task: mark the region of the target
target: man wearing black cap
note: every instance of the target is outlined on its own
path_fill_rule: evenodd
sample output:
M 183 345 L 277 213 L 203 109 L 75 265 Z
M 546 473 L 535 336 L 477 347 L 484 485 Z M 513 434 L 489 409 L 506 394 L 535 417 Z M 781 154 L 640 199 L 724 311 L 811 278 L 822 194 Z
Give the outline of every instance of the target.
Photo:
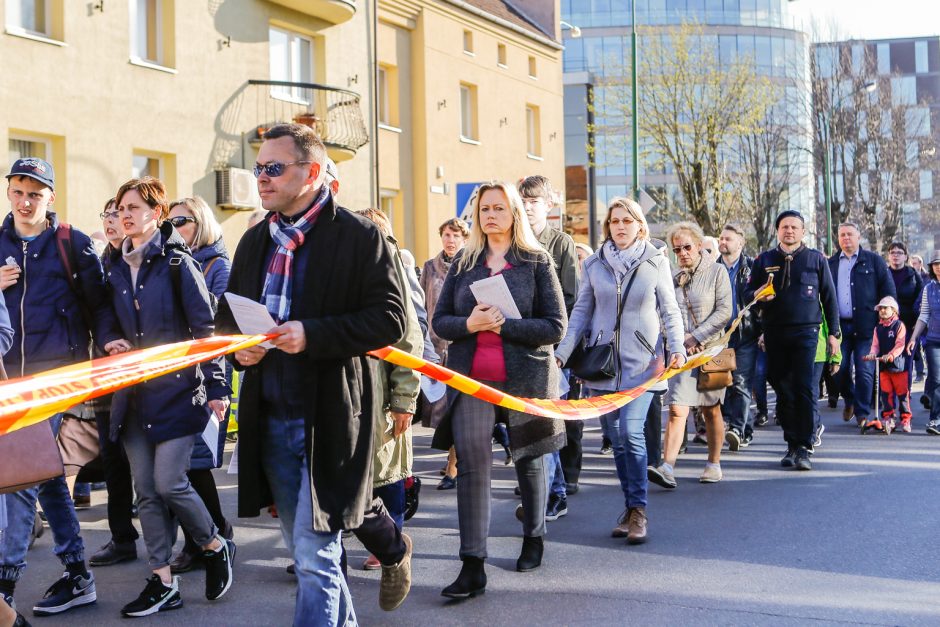
M 68 232 L 74 263 L 69 276 L 57 242 L 59 223 L 56 214 L 49 209 L 55 198 L 55 178 L 52 165 L 37 157 L 16 160 L 8 176 L 7 196 L 12 209 L 0 228 L 0 284 L 15 332 L 13 346 L 4 358 L 9 375 L 18 377 L 89 359 L 91 333 L 100 347 L 109 352 L 124 352 L 131 346 L 120 337 L 105 289 L 102 267 L 90 238 L 74 229 Z M 0 548 L 0 594 L 11 603 L 15 586 L 23 571 L 38 497 L 55 538 L 55 551 L 67 571 L 32 608 L 36 615 L 55 614 L 96 601 L 94 577 L 86 568 L 83 543 L 72 500 L 64 477 L 60 476 L 42 484 L 7 496 L 8 524 Z M 50 419 L 56 432 L 64 415 L 58 414 Z M 4 459 L 2 463 L 17 463 Z
M 816 398 L 813 366 L 823 310 L 830 324 L 828 341 L 830 354 L 839 351 L 838 305 L 831 275 L 826 259 L 819 251 L 807 248 L 802 242 L 805 232 L 803 216 L 794 210 L 780 212 L 775 221 L 779 246 L 759 255 L 754 263 L 749 283 L 745 291 L 745 301 L 749 302 L 772 275 L 775 296 L 764 297 L 760 303 L 768 365 L 768 376 L 777 394 L 777 412 L 787 444 L 787 452 L 780 462 L 783 467 L 795 467 L 800 470 L 812 470 L 810 456 L 815 435 L 814 412 Z

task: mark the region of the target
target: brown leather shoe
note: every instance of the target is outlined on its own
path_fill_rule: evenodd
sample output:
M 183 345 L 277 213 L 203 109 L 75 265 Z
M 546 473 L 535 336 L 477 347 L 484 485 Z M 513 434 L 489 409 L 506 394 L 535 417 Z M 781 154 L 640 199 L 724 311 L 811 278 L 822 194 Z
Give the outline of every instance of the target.
M 380 585 L 380 608 L 385 611 L 393 611 L 403 603 L 409 592 L 412 584 L 411 565 L 413 546 L 411 538 L 406 534 L 402 532 L 402 538 L 406 546 L 406 553 L 400 562 L 393 566 L 382 565 L 382 575 Z
M 843 410 L 842 419 L 846 422 L 850 421 L 853 417 L 854 413 L 854 406 L 850 405 L 846 405 Z
M 645 542 L 647 538 L 647 519 L 644 507 L 635 507 L 628 510 L 627 524 L 628 528 L 627 540 L 628 544 L 640 544 Z
M 631 510 L 625 510 L 618 519 L 617 524 L 612 531 L 611 536 L 617 538 L 628 537 L 629 531 L 628 525 L 629 511 Z

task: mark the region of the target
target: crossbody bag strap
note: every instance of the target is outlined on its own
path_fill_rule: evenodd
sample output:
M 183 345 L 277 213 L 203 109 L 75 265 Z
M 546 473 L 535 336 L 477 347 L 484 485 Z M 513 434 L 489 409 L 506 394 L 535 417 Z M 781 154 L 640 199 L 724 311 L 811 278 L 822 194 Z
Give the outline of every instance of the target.
M 614 335 L 620 330 L 622 315 L 627 297 L 643 263 L 641 261 L 634 270 L 628 282 L 625 290 L 622 295 L 620 302 L 618 306 L 617 318 L 614 329 Z
M 690 301 L 688 295 L 688 283 L 682 286 L 683 295 L 687 306 L 687 309 L 694 325 L 696 329 L 699 325 L 696 318 Z

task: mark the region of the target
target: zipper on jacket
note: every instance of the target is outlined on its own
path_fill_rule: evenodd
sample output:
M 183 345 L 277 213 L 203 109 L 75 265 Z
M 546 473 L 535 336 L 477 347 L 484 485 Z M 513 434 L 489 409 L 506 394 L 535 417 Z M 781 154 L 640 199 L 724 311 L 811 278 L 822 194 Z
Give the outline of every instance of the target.
M 656 355 L 655 351 L 648 341 L 639 331 L 640 330 L 635 330 L 635 334 L 637 338 L 640 342 L 652 355 Z
M 20 377 L 25 376 L 25 340 L 26 336 L 25 323 L 25 301 L 27 285 L 27 280 L 26 269 L 28 253 L 27 248 L 28 242 L 22 241 L 23 257 L 23 264 L 21 274 L 23 281 L 23 288 L 21 297 L 20 308 L 21 332 L 21 366 Z
M 621 320 L 618 320 L 615 324 L 617 328 L 615 335 L 615 342 L 617 358 L 617 384 L 616 388 L 619 392 L 621 381 L 622 369 L 620 357 L 620 326 Z M 622 283 L 618 281 L 617 286 L 617 292 L 616 309 L 621 319 L 622 319 L 623 312 L 620 308 Z

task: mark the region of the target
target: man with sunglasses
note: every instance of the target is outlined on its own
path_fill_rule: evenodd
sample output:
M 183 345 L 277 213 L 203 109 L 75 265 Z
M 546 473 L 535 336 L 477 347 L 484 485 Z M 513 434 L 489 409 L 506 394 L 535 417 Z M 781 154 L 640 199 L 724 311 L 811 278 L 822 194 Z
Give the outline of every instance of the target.
M 763 297 L 759 305 L 762 313 L 763 335 L 767 357 L 768 377 L 777 395 L 777 412 L 787 444 L 787 452 L 781 460 L 781 467 L 812 471 L 811 456 L 816 435 L 815 426 L 818 381 L 814 381 L 814 364 L 823 311 L 830 324 L 827 341 L 829 354 L 838 354 L 841 335 L 835 289 L 826 258 L 817 250 L 806 247 L 802 241 L 805 234 L 804 219 L 796 210 L 784 210 L 774 220 L 779 246 L 760 254 L 754 262 L 750 279 L 744 294 L 744 302 L 750 302 L 771 276 L 776 295 Z
M 321 170 L 327 156 L 323 144 L 309 126 L 282 123 L 266 131 L 254 170 L 263 207 L 272 213 L 243 236 L 234 256 L 228 291 L 263 303 L 277 323 L 271 349 L 257 347 L 236 352 L 233 366 L 244 371 L 239 400 L 239 517 L 253 517 L 273 503 L 295 561 L 298 586 L 294 625 L 357 624 L 351 598 L 340 564 L 342 530 L 359 528 L 372 500 L 372 405 L 376 360 L 365 358 L 365 352 L 399 342 L 405 330 L 405 305 L 389 247 L 374 224 L 336 205 Z M 410 589 L 410 551 L 405 551 L 392 581 L 400 595 Z M 224 298 L 216 322 L 221 333 L 239 331 L 227 302 Z

